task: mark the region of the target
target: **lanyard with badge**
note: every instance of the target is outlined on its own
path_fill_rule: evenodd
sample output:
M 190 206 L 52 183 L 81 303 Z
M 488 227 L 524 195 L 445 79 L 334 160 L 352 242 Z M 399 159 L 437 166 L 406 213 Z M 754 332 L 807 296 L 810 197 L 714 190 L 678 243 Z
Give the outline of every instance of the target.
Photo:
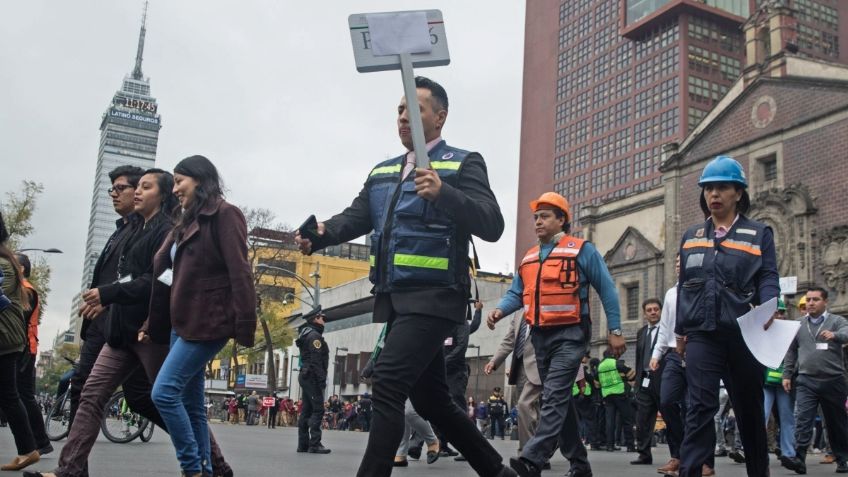
M 169 287 L 173 284 L 173 268 L 169 266 L 157 279 L 158 281 L 164 284 Z M 175 256 L 177 245 L 176 240 L 172 245 L 170 253 L 172 261 L 172 265 L 175 258 Z
M 813 339 L 816 344 L 816 350 L 828 350 L 828 342 L 818 342 L 817 340 L 822 328 L 825 324 L 827 320 L 827 316 L 825 315 L 822 320 L 822 321 L 819 325 L 815 334 L 814 335 L 812 331 L 810 325 L 810 321 L 809 317 L 806 321 L 806 326 Z

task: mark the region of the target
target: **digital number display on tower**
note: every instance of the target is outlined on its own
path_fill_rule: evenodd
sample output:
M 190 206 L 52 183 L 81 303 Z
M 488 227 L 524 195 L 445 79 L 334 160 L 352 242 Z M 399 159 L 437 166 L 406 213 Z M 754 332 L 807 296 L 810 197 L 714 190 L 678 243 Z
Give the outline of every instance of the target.
M 115 104 L 129 108 L 137 109 L 146 112 L 153 113 L 157 112 L 158 105 L 154 102 L 131 98 L 119 96 L 115 98 Z

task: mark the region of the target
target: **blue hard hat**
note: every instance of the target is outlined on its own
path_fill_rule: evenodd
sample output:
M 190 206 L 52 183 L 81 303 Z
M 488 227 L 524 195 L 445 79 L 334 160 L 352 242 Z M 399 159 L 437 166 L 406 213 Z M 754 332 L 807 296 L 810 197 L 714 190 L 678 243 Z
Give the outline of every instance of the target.
M 702 186 L 708 183 L 721 182 L 727 182 L 739 184 L 746 189 L 748 185 L 744 170 L 741 164 L 730 156 L 718 156 L 708 163 L 705 167 L 697 185 Z

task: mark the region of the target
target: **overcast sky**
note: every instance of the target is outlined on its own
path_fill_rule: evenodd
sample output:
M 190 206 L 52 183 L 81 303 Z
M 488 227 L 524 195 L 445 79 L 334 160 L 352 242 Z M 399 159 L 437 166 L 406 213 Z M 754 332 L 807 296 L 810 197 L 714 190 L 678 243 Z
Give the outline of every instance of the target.
M 178 160 L 193 154 L 205 154 L 219 167 L 228 188 L 228 199 L 235 204 L 272 209 L 280 221 L 296 227 L 312 212 L 321 220 L 342 210 L 355 196 L 373 164 L 403 152 L 395 129 L 396 109 L 402 90 L 399 71 L 362 74 L 356 72 L 346 17 L 353 13 L 439 8 L 443 11 L 451 59 L 450 66 L 416 70 L 440 82 L 447 89 L 451 108 L 443 136 L 452 145 L 481 152 L 488 163 L 490 179 L 506 219 L 506 231 L 498 244 L 478 244 L 484 270 L 509 273 L 513 267 L 523 54 L 524 2 L 520 0 L 404 1 L 178 1 L 152 0 L 149 7 L 143 73 L 149 77 L 162 119 L 156 166 L 171 170 Z M 142 0 L 66 2 L 22 0 L 0 2 L 0 200 L 27 178 L 45 186 L 34 219 L 36 231 L 22 246 L 61 249 L 65 254 L 47 256 L 53 268 L 53 290 L 42 328 L 42 349 L 49 348 L 56 333 L 67 328 L 72 297 L 79 292 L 102 115 L 133 66 L 143 5 Z

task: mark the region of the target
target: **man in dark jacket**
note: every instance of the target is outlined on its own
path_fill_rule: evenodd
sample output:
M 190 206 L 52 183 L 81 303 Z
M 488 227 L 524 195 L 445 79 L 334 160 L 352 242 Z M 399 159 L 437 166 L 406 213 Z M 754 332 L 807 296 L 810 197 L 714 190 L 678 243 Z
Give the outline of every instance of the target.
M 440 134 L 448 114 L 448 97 L 443 87 L 428 78 L 416 77 L 417 104 L 408 106 L 404 97 L 398 106 L 397 131 L 407 152 L 377 165 L 369 174 L 359 195 L 345 211 L 309 231 L 299 230 L 295 240 L 305 254 L 370 233 L 372 262 L 370 276 L 375 296 L 374 321 L 390 323 L 385 346 L 374 368 L 373 391 L 374 413 L 369 442 L 357 475 L 371 477 L 388 476 L 392 473 L 394 453 L 403 433 L 405 400 L 408 396 L 420 415 L 441 429 L 479 474 L 502 477 L 516 474 L 503 466 L 502 458 L 469 420 L 464 409 L 451 401 L 446 380 L 443 344 L 456 325 L 465 319 L 470 289 L 468 246 L 472 234 L 490 242 L 499 239 L 505 227 L 499 206 L 489 186 L 485 162 L 480 154 L 448 146 Z M 410 111 L 420 112 L 430 167 L 417 167 L 410 122 Z
M 329 349 L 322 335 L 324 330 L 324 315 L 319 307 L 304 316 L 306 324 L 301 330 L 295 342 L 300 351 L 300 371 L 298 379 L 302 392 L 302 398 L 303 406 L 298 423 L 298 443 L 297 452 L 306 452 L 318 454 L 327 454 L 331 452 L 321 444 L 321 425 L 324 412 L 324 392 L 326 387 L 327 373 L 329 361 Z

